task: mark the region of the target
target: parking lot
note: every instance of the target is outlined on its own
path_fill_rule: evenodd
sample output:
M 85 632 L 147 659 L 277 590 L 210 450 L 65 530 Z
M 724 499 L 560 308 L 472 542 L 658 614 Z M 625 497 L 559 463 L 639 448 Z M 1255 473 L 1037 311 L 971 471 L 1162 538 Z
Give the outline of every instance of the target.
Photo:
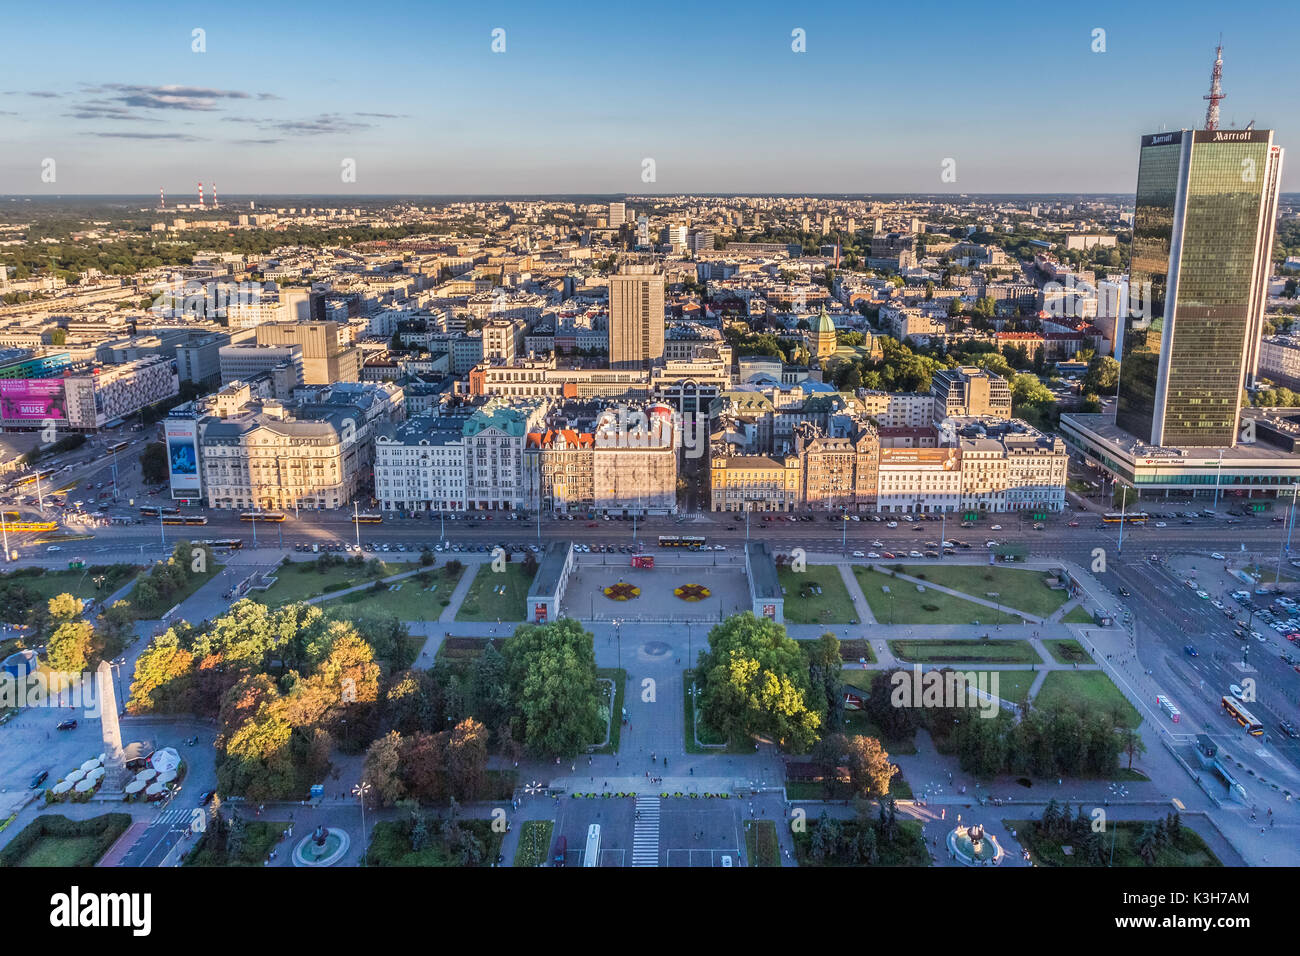
M 741 849 L 744 840 L 741 819 L 748 805 L 744 800 L 671 797 L 660 801 L 658 865 L 680 867 L 715 867 L 744 865 Z M 636 802 L 631 798 L 576 799 L 566 795 L 557 804 L 557 818 L 552 837 L 552 852 L 561 835 L 566 841 L 565 866 L 583 866 L 588 829 L 593 822 L 601 826 L 600 865 L 606 867 L 631 866 L 633 835 L 636 822 Z

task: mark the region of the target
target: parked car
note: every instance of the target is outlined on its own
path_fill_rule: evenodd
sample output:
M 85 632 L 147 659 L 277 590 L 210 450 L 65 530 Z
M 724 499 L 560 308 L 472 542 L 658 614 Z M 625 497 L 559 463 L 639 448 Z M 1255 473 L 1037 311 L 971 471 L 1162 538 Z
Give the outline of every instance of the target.
M 56 729 L 60 731 L 75 730 L 78 725 L 78 721 L 74 718 L 67 718 L 57 724 Z
M 1198 657 L 1199 653 L 1194 645 L 1189 644 L 1184 647 L 1185 654 L 1191 657 Z
M 34 789 L 40 786 L 49 777 L 49 769 L 39 771 L 33 776 L 29 785 L 29 789 Z

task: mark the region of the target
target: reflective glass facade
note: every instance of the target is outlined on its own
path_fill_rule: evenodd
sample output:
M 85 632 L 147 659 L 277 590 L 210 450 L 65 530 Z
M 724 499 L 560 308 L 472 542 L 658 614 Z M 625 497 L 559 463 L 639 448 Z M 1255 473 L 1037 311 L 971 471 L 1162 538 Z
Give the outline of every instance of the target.
M 1126 319 L 1117 424 L 1144 441 L 1168 447 L 1218 447 L 1234 445 L 1255 282 L 1259 277 L 1257 257 L 1267 200 L 1270 131 L 1196 131 L 1145 138 L 1141 154 L 1135 213 L 1131 287 L 1136 302 L 1150 283 L 1151 319 L 1138 313 Z M 1192 137 L 1190 155 L 1186 149 L 1186 137 Z
M 1147 443 L 1154 443 L 1153 428 L 1157 402 L 1156 390 L 1165 322 L 1164 316 L 1171 246 L 1182 153 L 1181 134 L 1172 134 L 1161 138 L 1167 141 L 1154 145 L 1144 145 L 1141 151 L 1136 195 L 1130 278 L 1130 311 L 1125 320 L 1122 342 L 1121 372 L 1116 424 Z

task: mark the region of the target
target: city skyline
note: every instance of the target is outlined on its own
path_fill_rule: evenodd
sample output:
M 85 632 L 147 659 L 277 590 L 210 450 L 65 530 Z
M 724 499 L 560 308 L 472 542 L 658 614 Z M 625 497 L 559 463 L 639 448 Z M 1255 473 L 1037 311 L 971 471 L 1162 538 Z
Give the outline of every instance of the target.
M 0 103 L 12 147 L 0 161 L 1 195 L 192 195 L 197 182 L 215 183 L 220 195 L 619 195 L 841 193 L 1007 194 L 1132 193 L 1132 147 L 1142 135 L 1203 125 L 1204 101 L 1223 15 L 1208 4 L 1186 4 L 1175 21 L 1161 12 L 1100 4 L 1070 23 L 1039 24 L 1027 4 L 1009 4 L 1003 17 L 941 6 L 920 37 L 909 12 L 789 11 L 770 4 L 750 5 L 744 15 L 663 5 L 648 23 L 619 12 L 579 6 L 563 18 L 512 6 L 458 18 L 451 29 L 420 30 L 428 11 L 399 3 L 381 24 L 351 23 L 344 7 L 325 5 L 315 19 L 235 5 L 222 21 L 208 22 L 211 10 L 145 3 L 127 21 L 57 34 L 20 12 L 6 22 L 14 42 Z M 1287 56 L 1285 24 L 1248 10 L 1236 14 L 1225 37 L 1223 127 L 1273 127 L 1284 146 L 1299 122 L 1285 91 L 1300 71 Z M 1287 172 L 1282 191 L 1300 189 L 1300 176 Z M 41 180 L 47 158 L 55 163 L 54 181 Z M 355 180 L 342 181 L 346 160 L 354 161 Z M 654 159 L 654 181 L 643 180 L 646 159 Z M 394 29 L 406 16 L 417 29 Z M 942 179 L 947 159 L 956 179 Z

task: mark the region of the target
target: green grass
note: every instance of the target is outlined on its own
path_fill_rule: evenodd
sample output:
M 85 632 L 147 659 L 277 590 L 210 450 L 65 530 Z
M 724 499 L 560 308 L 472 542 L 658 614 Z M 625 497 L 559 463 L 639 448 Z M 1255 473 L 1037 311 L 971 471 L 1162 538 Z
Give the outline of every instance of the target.
M 33 576 L 6 574 L 0 575 L 0 587 L 12 583 L 29 589 L 45 601 L 63 593 L 70 593 L 81 599 L 102 599 L 106 598 L 133 578 L 137 569 L 130 565 L 114 565 L 97 572 L 90 569 L 76 570 L 48 571 L 38 576 Z M 101 573 L 105 579 L 102 587 L 97 588 L 93 579 Z
M 752 753 L 752 746 L 732 746 L 701 723 L 698 729 L 701 744 L 697 744 L 694 739 L 695 717 L 692 698 L 689 692 L 693 676 L 693 670 L 683 671 L 684 742 L 685 752 L 694 754 L 709 753 Z
M 513 863 L 513 867 L 538 867 L 548 862 L 554 822 L 549 820 L 544 821 L 526 821 L 522 827 L 516 852 Z
M 871 568 L 856 566 L 853 569 L 874 616 L 880 624 L 921 625 L 951 625 L 969 624 L 975 621 L 991 626 L 1000 623 L 1021 622 L 1021 618 L 1003 609 L 1000 614 L 996 609 L 976 604 L 963 598 L 938 592 L 928 586 L 925 592 L 917 592 L 915 583 L 899 579 Z M 883 592 L 881 587 L 889 587 L 894 598 Z
M 137 619 L 144 620 L 151 620 L 159 617 L 167 611 L 186 600 L 204 585 L 223 570 L 222 565 L 212 559 L 204 571 L 191 574 L 183 587 L 168 597 L 156 603 L 150 604 L 140 601 L 137 596 L 138 586 L 130 591 L 125 599 L 132 605 Z M 147 575 L 147 571 L 141 574 L 141 578 Z
M 1063 623 L 1091 625 L 1095 623 L 1093 616 L 1081 605 L 1077 605 L 1068 612 L 1061 619 Z
M 526 620 L 526 598 L 533 579 L 526 574 L 520 561 L 506 564 L 503 572 L 494 572 L 489 562 L 480 565 L 463 602 L 454 620 L 484 622 L 497 620 L 515 622 Z M 493 588 L 505 586 L 504 594 L 494 593 Z
M 899 817 L 897 821 L 897 835 L 893 843 L 878 840 L 878 862 L 874 865 L 887 867 L 908 866 L 931 866 L 931 861 L 922 832 L 922 826 L 920 822 Z M 842 859 L 830 859 L 819 861 L 813 858 L 810 851 L 812 834 L 819 822 L 810 820 L 807 830 L 793 834 L 799 866 L 823 866 L 868 865 L 848 862 Z M 850 836 L 860 824 L 851 820 L 841 821 L 846 836 Z
M 973 640 L 911 640 L 899 639 L 888 642 L 892 651 L 900 660 L 910 663 L 988 663 L 1033 664 L 1041 663 L 1041 658 L 1028 641 L 1011 639 Z
M 260 595 L 260 600 L 270 606 L 277 606 L 304 601 L 326 593 L 369 582 L 374 579 L 410 569 L 405 567 L 393 567 L 378 559 L 367 560 L 362 567 L 355 567 L 344 559 L 343 563 L 331 566 L 322 572 L 316 561 L 291 562 L 278 568 L 273 572 L 277 582 L 264 592 L 253 592 Z
M 847 624 L 858 617 L 837 566 L 812 566 L 797 574 L 788 568 L 778 568 L 778 580 L 785 592 L 784 615 L 787 624 Z M 821 588 L 822 594 L 812 593 L 813 584 Z
M 904 573 L 914 576 L 924 575 L 924 580 L 959 591 L 970 596 L 991 601 L 998 600 L 987 596 L 989 592 L 999 592 L 1001 605 L 1038 617 L 1047 617 L 1060 608 L 1070 596 L 1065 589 L 1051 589 L 1044 582 L 1046 575 L 1040 571 L 1024 570 L 988 565 L 940 565 L 936 566 L 904 566 Z
M 854 794 L 850 785 L 844 782 L 836 782 L 832 784 L 829 797 L 824 783 L 817 781 L 788 781 L 786 785 L 787 799 L 791 801 L 807 801 L 820 800 L 843 801 L 852 799 Z M 899 773 L 890 780 L 890 795 L 897 800 L 911 800 L 914 796 L 912 789 Z M 885 747 L 892 757 L 894 752 Z
M 444 608 L 440 601 L 450 595 L 456 586 L 463 570 L 449 577 L 444 569 L 429 568 L 430 582 L 427 586 L 418 574 L 383 586 L 377 591 L 370 588 L 318 602 L 322 610 L 346 609 L 350 616 L 358 617 L 370 614 L 394 615 L 403 622 L 419 622 L 437 620 Z M 425 589 L 433 586 L 432 592 Z M 401 573 L 400 569 L 392 573 Z
M 626 669 L 598 668 L 596 677 L 607 679 L 614 683 L 614 699 L 610 714 L 610 738 L 609 743 L 592 751 L 600 754 L 612 754 L 618 751 L 621 733 L 622 721 L 621 717 L 627 679 Z
M 223 850 L 217 852 L 207 845 L 207 836 L 185 857 L 183 866 L 214 867 L 234 866 L 243 867 L 261 866 L 271 851 L 281 843 L 281 837 L 290 825 L 289 821 L 274 821 L 245 818 L 245 831 L 244 844 L 238 857 L 231 860 Z M 287 840 L 282 844 L 286 852 L 291 852 L 295 840 Z
M 1076 663 L 1083 664 L 1093 664 L 1094 660 L 1078 642 L 1072 639 L 1049 639 L 1042 641 L 1057 662 L 1068 664 Z
M 1080 713 L 1099 712 L 1113 718 L 1118 726 L 1136 728 L 1141 722 L 1140 715 L 1102 671 L 1071 671 L 1051 671 L 1047 676 L 1034 701 L 1039 709 L 1072 709 Z
M 75 821 L 58 814 L 45 814 L 38 817 L 21 830 L 0 853 L 0 867 L 93 867 L 131 824 L 131 816 L 121 813 L 110 813 L 93 818 Z
M 759 820 L 745 822 L 746 856 L 750 866 L 761 867 L 779 867 L 781 856 L 775 821 Z
M 428 832 L 428 845 L 419 851 L 412 851 L 410 845 L 411 822 L 400 821 L 381 821 L 374 824 L 371 831 L 371 842 L 366 853 L 367 866 L 420 867 L 438 867 L 461 866 L 461 861 L 451 857 L 445 847 L 436 821 L 426 821 Z M 492 866 L 499 853 L 504 834 L 493 830 L 491 821 L 478 819 L 458 819 L 457 823 L 461 829 L 471 832 L 480 842 L 484 850 L 481 862 L 473 865 Z
M 1199 835 L 1190 829 L 1184 821 L 1178 840 L 1156 854 L 1154 867 L 1222 867 L 1222 863 Z M 1037 836 L 1031 821 L 1021 820 L 1003 820 L 1004 824 L 1016 831 L 1016 839 L 1029 850 L 1034 864 L 1039 866 L 1070 867 L 1095 865 L 1073 854 L 1068 856 L 1063 853 L 1061 844 Z M 1103 854 L 1108 863 L 1112 858 L 1111 849 L 1113 840 L 1113 866 L 1118 867 L 1148 867 L 1147 863 L 1136 853 L 1136 843 L 1147 823 L 1143 821 L 1108 822 L 1108 830 L 1103 835 Z

